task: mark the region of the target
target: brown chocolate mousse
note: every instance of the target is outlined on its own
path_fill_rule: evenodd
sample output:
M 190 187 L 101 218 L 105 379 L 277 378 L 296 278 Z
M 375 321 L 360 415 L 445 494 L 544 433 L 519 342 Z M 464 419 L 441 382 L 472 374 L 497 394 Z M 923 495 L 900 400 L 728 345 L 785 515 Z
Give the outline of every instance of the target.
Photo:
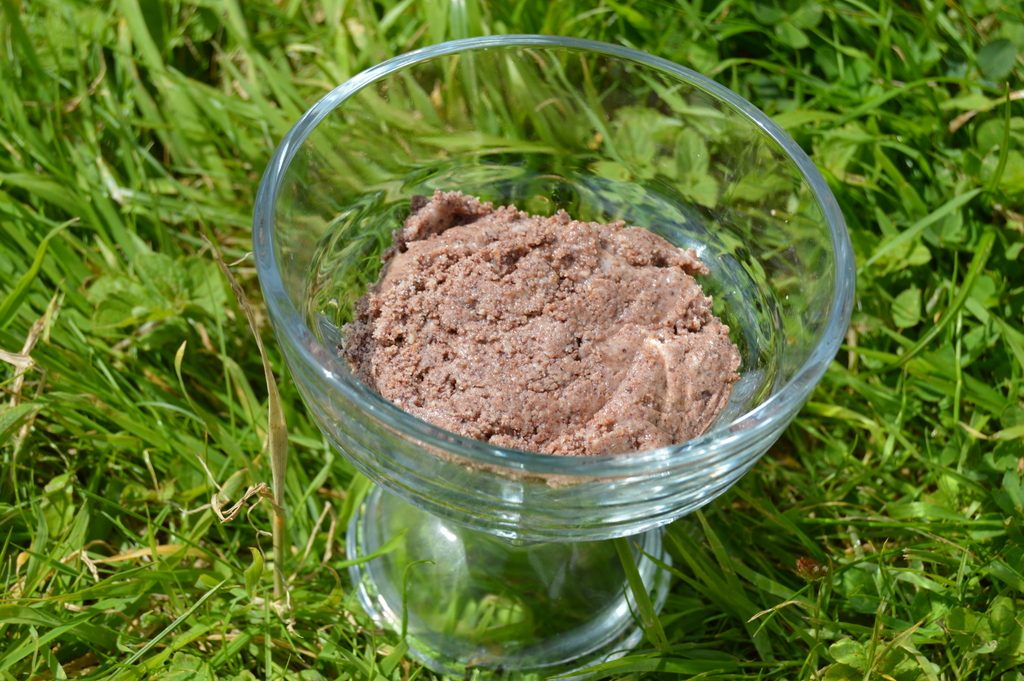
M 683 442 L 704 432 L 723 408 L 738 377 L 739 354 L 692 274 L 708 273 L 693 251 L 679 249 L 645 228 L 577 221 L 561 211 L 550 217 L 531 216 L 511 206 L 496 207 L 457 192 L 436 192 L 430 200 L 418 199 L 385 259 L 382 277 L 357 304 L 356 319 L 347 326 L 344 353 L 359 378 L 402 409 L 443 428 L 497 445 L 551 454 L 592 455 L 626 452 Z

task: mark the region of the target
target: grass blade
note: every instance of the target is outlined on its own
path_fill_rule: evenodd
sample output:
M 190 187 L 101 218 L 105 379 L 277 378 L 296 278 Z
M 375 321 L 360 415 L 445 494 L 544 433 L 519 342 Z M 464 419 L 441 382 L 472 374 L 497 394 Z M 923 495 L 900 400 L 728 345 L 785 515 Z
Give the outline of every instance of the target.
M 967 300 L 974 284 L 983 270 L 991 254 L 995 241 L 996 235 L 994 231 L 988 231 L 982 237 L 976 249 L 974 257 L 961 285 L 957 295 L 950 305 L 943 313 L 938 322 L 931 326 L 913 346 L 904 352 L 896 362 L 882 369 L 888 371 L 902 367 L 924 350 L 946 327 L 956 316 Z
M 273 517 L 272 535 L 274 562 L 274 598 L 280 603 L 287 599 L 284 574 L 286 533 L 287 529 L 285 506 L 285 478 L 288 454 L 287 428 L 278 387 L 269 358 L 257 325 L 255 315 L 241 286 L 231 272 L 216 246 L 208 241 L 218 265 L 229 283 L 239 305 L 245 316 L 258 348 L 264 372 L 268 396 L 268 445 L 272 473 Z
M 894 237 L 881 244 L 869 258 L 857 269 L 864 271 L 881 258 L 914 239 L 922 233 L 924 229 L 957 210 L 982 192 L 983 188 L 976 188 L 957 196 L 947 202 L 931 213 L 917 221 Z
M 632 595 L 636 604 L 640 625 L 649 641 L 662 652 L 667 653 L 671 650 L 660 620 L 655 610 L 649 594 L 638 569 L 636 561 L 637 557 L 631 549 L 629 538 L 618 538 L 613 540 Z
M 191 606 L 151 639 L 123 663 L 123 666 L 130 666 L 139 660 L 190 617 L 208 600 L 219 591 L 226 582 L 226 580 L 222 580 L 207 591 L 198 599 Z
M 37 248 L 34 258 L 29 268 L 18 280 L 11 291 L 0 304 L 0 329 L 5 329 L 13 317 L 19 309 L 32 284 L 35 280 L 44 261 L 50 241 L 59 233 L 68 226 L 77 222 L 77 217 L 54 228 L 46 235 Z

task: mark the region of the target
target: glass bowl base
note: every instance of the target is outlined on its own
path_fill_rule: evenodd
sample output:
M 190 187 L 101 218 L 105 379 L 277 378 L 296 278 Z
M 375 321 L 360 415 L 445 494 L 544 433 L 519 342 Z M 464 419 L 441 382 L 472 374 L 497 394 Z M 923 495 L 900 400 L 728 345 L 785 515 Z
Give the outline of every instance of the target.
M 435 671 L 462 676 L 477 671 L 490 678 L 505 676 L 547 678 L 556 674 L 575 679 L 572 671 L 623 655 L 639 643 L 644 634 L 634 618 L 635 605 L 614 541 L 520 543 L 449 523 L 374 486 L 349 522 L 347 545 L 349 557 L 360 561 L 349 569 L 363 607 L 378 625 L 404 635 L 410 654 Z M 662 607 L 668 594 L 669 574 L 655 563 L 671 564 L 658 529 L 629 539 L 642 580 L 657 611 Z

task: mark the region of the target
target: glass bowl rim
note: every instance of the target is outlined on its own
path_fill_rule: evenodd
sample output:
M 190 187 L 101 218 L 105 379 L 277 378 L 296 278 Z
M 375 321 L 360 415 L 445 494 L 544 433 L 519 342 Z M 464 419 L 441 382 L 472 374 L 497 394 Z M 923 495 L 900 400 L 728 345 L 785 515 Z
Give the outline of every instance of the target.
M 479 463 L 535 474 L 619 478 L 697 462 L 712 451 L 737 450 L 738 456 L 763 433 L 772 432 L 779 418 L 790 418 L 802 405 L 838 350 L 850 319 L 854 295 L 855 272 L 852 248 L 841 211 L 826 181 L 800 146 L 774 121 L 737 93 L 689 68 L 638 50 L 603 42 L 570 37 L 526 34 L 504 34 L 453 40 L 428 46 L 391 58 L 361 72 L 334 88 L 306 111 L 281 141 L 261 178 L 254 207 L 253 244 L 258 279 L 278 338 L 298 349 L 302 361 L 322 372 L 330 385 L 374 419 L 405 436 Z M 808 184 L 829 228 L 835 266 L 835 285 L 829 307 L 829 318 L 811 353 L 793 376 L 756 407 L 686 442 L 643 451 L 592 456 L 560 456 L 499 447 L 440 428 L 405 412 L 357 380 L 347 381 L 339 371 L 343 359 L 316 339 L 284 289 L 273 239 L 275 202 L 286 172 L 305 139 L 326 116 L 363 88 L 395 72 L 437 57 L 496 47 L 550 47 L 593 52 L 634 62 L 678 78 L 746 117 L 783 150 Z

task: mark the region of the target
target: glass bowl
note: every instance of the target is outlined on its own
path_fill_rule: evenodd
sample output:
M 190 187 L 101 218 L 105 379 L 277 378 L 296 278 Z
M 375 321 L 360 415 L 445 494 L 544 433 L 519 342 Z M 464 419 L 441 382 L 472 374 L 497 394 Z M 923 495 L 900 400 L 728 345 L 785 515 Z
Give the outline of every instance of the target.
M 684 67 L 628 48 L 565 37 L 501 35 L 448 42 L 390 59 L 341 84 L 306 112 L 277 148 L 259 186 L 254 218 L 254 244 L 258 274 L 274 329 L 303 400 L 326 437 L 379 488 L 368 497 L 350 530 L 349 547 L 364 557 L 391 550 L 354 570 L 366 608 L 381 621 L 412 636 L 412 651 L 438 669 L 461 671 L 474 666 L 550 670 L 572 667 L 637 641 L 620 565 L 608 539 L 643 535 L 634 545 L 639 566 L 657 604 L 666 587 L 649 555 L 665 560 L 656 529 L 712 501 L 746 472 L 780 435 L 810 394 L 839 347 L 849 322 L 855 278 L 850 244 L 839 208 L 821 175 L 795 142 L 762 112 L 730 90 Z M 741 353 L 741 379 L 711 430 L 687 442 L 642 452 L 589 457 L 559 457 L 497 447 L 443 430 L 405 413 L 356 379 L 339 351 L 355 302 L 378 276 L 381 256 L 416 196 L 439 190 L 455 190 L 544 215 L 563 208 L 574 218 L 604 222 L 619 220 L 650 229 L 682 247 L 694 247 L 711 272 L 700 280 Z M 490 634 L 480 622 L 483 602 L 498 603 Z M 584 614 L 543 622 L 545 612 L 564 612 L 567 602 Z M 402 598 L 415 574 L 424 588 L 422 599 Z M 552 585 L 568 579 L 578 588 L 575 597 Z

